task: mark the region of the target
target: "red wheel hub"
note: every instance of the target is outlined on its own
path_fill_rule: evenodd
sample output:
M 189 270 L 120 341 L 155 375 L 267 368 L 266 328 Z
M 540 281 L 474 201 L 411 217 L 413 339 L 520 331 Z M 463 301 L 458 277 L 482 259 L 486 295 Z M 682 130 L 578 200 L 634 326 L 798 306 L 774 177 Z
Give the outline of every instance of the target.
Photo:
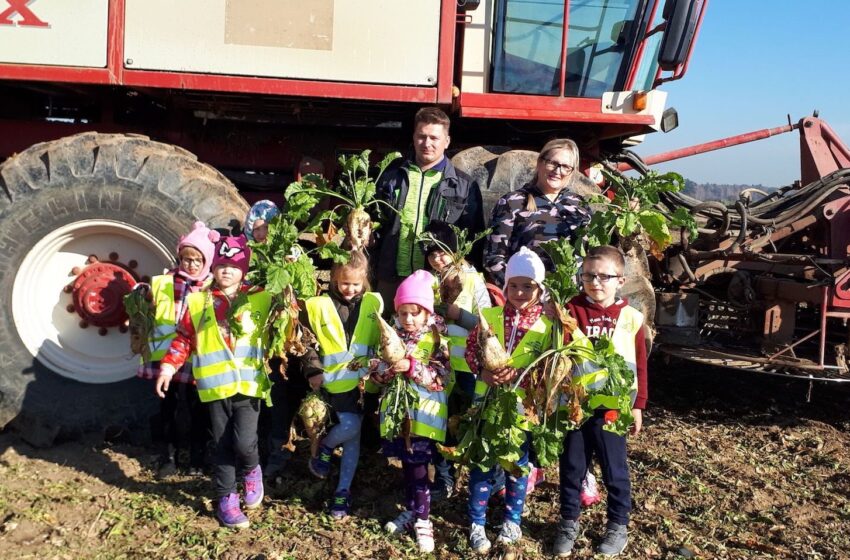
M 122 325 L 128 318 L 123 305 L 123 298 L 132 288 L 137 283 L 129 271 L 115 264 L 98 262 L 87 266 L 82 270 L 74 281 L 72 290 L 74 307 L 75 311 L 89 324 L 99 327 L 113 327 Z

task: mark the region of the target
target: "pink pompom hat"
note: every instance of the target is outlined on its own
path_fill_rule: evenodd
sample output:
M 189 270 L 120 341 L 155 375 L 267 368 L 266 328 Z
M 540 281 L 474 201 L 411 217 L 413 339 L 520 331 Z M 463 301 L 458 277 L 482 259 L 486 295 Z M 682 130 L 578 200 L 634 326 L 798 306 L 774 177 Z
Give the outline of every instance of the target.
M 399 286 L 396 292 L 394 300 L 394 304 L 396 311 L 401 305 L 408 304 L 418 304 L 430 313 L 434 313 L 434 293 L 433 288 L 434 278 L 430 273 L 424 270 L 417 270 L 403 281 Z

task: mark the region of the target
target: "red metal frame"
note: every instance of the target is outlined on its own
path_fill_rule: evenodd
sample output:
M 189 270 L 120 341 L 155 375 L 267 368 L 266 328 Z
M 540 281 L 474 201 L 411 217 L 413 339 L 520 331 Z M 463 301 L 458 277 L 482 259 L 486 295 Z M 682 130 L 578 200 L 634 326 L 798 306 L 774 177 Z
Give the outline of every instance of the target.
M 763 129 L 717 140 L 683 148 L 643 158 L 644 164 L 649 165 L 674 160 L 754 141 L 789 132 L 799 127 L 800 124 L 791 124 L 780 127 Z M 621 171 L 626 171 L 633 168 L 627 163 L 620 163 L 617 168 Z
M 86 68 L 63 66 L 47 66 L 16 64 L 0 64 L 0 79 L 105 84 L 245 93 L 267 94 L 386 101 L 426 103 L 450 103 L 454 60 L 456 0 L 441 0 L 441 13 L 437 85 L 424 87 L 318 81 L 191 73 L 162 72 L 126 69 L 124 65 L 125 0 L 109 0 L 107 39 L 107 68 Z
M 656 119 L 651 115 L 602 113 L 602 99 L 580 98 L 548 97 L 529 95 L 489 93 L 460 93 L 460 116 L 484 118 L 506 118 L 530 120 L 556 120 L 586 123 L 601 123 L 635 125 L 653 125 Z
M 456 0 L 441 0 L 438 73 L 436 86 L 405 86 L 222 75 L 125 69 L 124 50 L 126 0 L 109 0 L 107 40 L 107 66 L 103 68 L 80 68 L 76 67 L 0 64 L 0 79 L 67 82 L 243 93 L 401 102 L 424 104 L 432 103 L 451 104 L 455 59 L 457 12 Z M 528 120 L 553 120 L 641 127 L 654 124 L 654 117 L 647 115 L 602 114 L 600 99 L 566 98 L 552 98 L 529 95 L 468 93 L 457 100 L 462 116 L 482 118 L 510 118 Z M 565 68 L 566 30 L 562 34 L 562 66 Z M 563 95 L 565 76 L 563 67 L 560 88 Z M 565 0 L 565 18 L 568 13 L 569 0 Z M 569 23 L 565 20 L 564 31 Z
M 828 124 L 815 117 L 810 117 L 801 120 L 797 125 L 800 129 L 801 153 L 801 180 L 803 184 L 807 184 L 840 169 L 850 167 L 850 150 Z
M 568 35 L 567 31 L 569 26 L 569 6 L 570 0 L 564 0 L 563 21 L 561 43 L 561 51 L 560 55 L 561 59 L 561 64 L 559 80 L 559 96 L 563 97 L 565 92 L 566 76 L 566 63 L 568 44 Z
M 850 167 L 850 149 L 832 129 L 827 123 L 815 117 L 806 117 L 795 123 L 777 127 L 758 130 L 662 153 L 643 158 L 645 165 L 651 165 L 687 157 L 755 141 L 796 130 L 800 131 L 801 153 L 801 182 L 806 185 L 839 169 Z M 618 164 L 619 171 L 626 171 L 633 168 L 626 162 Z
M 659 0 L 655 0 L 651 9 L 651 13 L 639 45 L 627 78 L 624 89 L 629 92 L 633 87 L 639 67 L 645 51 L 647 41 L 657 30 L 652 29 L 659 4 Z

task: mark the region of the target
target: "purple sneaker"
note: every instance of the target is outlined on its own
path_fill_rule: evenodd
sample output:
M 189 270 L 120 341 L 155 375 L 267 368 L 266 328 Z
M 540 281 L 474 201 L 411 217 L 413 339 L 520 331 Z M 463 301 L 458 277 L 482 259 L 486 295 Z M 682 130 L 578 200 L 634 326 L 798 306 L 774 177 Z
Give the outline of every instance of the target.
M 254 509 L 261 505 L 264 494 L 264 490 L 261 467 L 258 465 L 246 474 L 244 480 L 244 487 L 245 493 L 244 500 L 246 509 Z
M 310 459 L 308 463 L 308 467 L 311 473 L 320 479 L 325 479 L 330 474 L 331 466 L 331 460 L 333 449 L 320 444 L 317 455 L 316 457 Z
M 223 526 L 230 528 L 247 528 L 250 524 L 248 519 L 240 509 L 240 499 L 237 493 L 232 493 L 219 499 L 216 511 L 216 516 Z
M 330 511 L 332 517 L 338 520 L 347 517 L 349 514 L 351 498 L 349 490 L 342 490 L 335 493 L 331 506 Z

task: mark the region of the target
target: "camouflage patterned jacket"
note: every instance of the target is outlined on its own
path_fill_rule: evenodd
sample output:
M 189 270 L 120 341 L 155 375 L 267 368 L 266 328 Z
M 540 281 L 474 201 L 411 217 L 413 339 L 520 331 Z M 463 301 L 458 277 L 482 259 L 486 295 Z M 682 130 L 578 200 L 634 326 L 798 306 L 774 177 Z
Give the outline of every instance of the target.
M 504 272 L 508 259 L 522 247 L 526 246 L 538 253 L 547 269 L 551 270 L 551 261 L 540 247 L 542 243 L 557 238 L 572 237 L 576 229 L 586 224 L 590 218 L 590 211 L 580 198 L 571 191 L 564 189 L 553 202 L 545 197 L 534 184 L 527 184 L 519 189 L 506 194 L 498 200 L 493 210 L 491 225 L 493 231 L 487 238 L 484 257 L 484 267 L 490 281 L 501 287 L 504 283 Z M 527 210 L 527 200 L 530 193 L 533 197 L 536 210 Z

